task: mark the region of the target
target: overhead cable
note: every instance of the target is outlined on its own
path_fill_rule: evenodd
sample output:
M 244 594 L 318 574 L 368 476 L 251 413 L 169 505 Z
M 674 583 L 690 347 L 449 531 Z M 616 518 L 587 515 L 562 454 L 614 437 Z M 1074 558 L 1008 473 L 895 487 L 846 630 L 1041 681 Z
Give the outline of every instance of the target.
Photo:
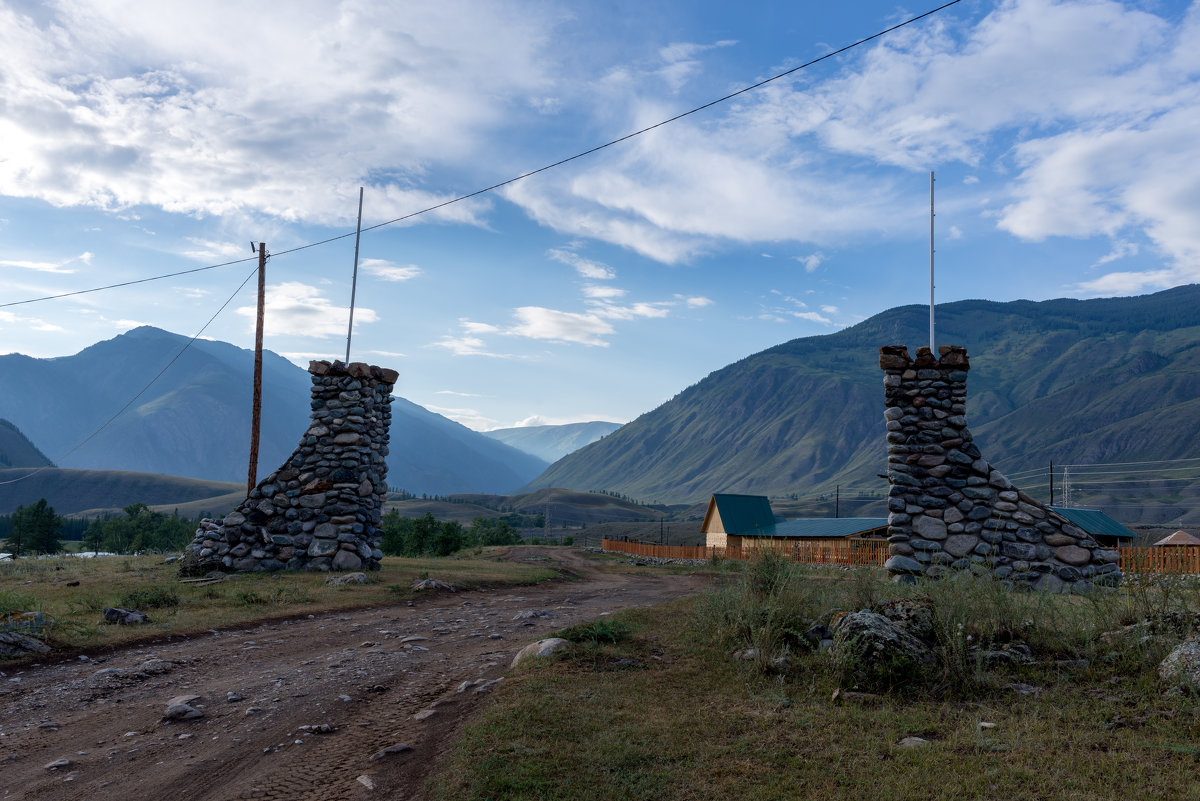
M 714 100 L 656 123 L 565 158 L 475 191 L 461 195 L 414 212 L 361 229 L 364 233 L 405 221 L 496 190 L 603 150 L 727 101 L 865 44 L 939 12 L 963 0 L 951 0 L 940 6 L 785 71 Z M 163 279 L 253 260 L 248 258 L 239 260 L 90 289 L 0 304 L 0 308 L 54 299 Z M 275 252 L 273 256 L 282 256 L 355 236 L 355 231 Z

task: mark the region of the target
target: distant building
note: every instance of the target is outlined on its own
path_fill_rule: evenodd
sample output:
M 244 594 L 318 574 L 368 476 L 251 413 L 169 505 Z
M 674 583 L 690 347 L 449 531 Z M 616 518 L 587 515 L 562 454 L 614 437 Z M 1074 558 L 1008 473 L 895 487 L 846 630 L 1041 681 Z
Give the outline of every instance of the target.
M 887 518 L 803 518 L 777 522 L 768 498 L 764 496 L 729 494 L 714 494 L 709 503 L 701 529 L 708 547 L 732 548 L 780 545 L 792 545 L 798 542 L 817 543 L 824 541 L 842 541 L 849 537 L 885 537 L 888 523 Z
M 1182 530 L 1178 530 L 1173 533 L 1153 544 L 1153 546 L 1195 546 L 1200 545 L 1200 539 Z
M 1100 510 L 1047 506 L 1046 508 L 1061 516 L 1093 537 L 1098 544 L 1110 547 L 1131 545 L 1138 535 Z

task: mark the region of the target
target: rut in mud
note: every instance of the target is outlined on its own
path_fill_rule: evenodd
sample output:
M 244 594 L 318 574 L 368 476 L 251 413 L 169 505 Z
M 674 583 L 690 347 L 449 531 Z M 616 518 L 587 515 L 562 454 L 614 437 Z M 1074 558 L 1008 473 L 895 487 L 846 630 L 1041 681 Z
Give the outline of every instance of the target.
M 118 649 L 94 657 L 9 670 L 0 687 L 0 798 L 54 799 L 295 799 L 419 798 L 422 786 L 468 714 L 487 699 L 494 680 L 502 678 L 516 650 L 554 630 L 616 610 L 662 602 L 699 590 L 706 580 L 693 576 L 601 574 L 579 550 L 513 548 L 508 559 L 552 559 L 570 579 L 502 590 L 443 593 L 388 607 L 326 613 Z M 178 696 L 197 696 L 204 718 L 170 722 L 162 720 L 168 701 Z M 514 619 L 521 611 L 546 610 L 554 616 Z M 412 749 L 370 758 L 399 743 Z M 45 767 L 56 760 L 70 763 L 52 769 Z

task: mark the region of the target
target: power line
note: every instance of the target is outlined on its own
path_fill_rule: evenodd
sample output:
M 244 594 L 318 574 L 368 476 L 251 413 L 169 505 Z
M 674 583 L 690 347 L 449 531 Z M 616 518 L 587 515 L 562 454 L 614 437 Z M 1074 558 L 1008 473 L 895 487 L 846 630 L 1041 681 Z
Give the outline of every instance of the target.
M 257 256 L 181 271 L 117 283 L 104 286 L 12 302 L 0 304 L 1 308 L 85 294 L 159 280 L 218 268 L 257 260 Z
M 257 263 L 255 268 L 241 283 L 238 287 L 207 321 L 162 368 L 149 382 L 116 412 L 94 431 L 81 441 L 55 459 L 56 463 L 80 448 L 100 433 L 132 406 L 191 346 L 215 320 L 258 272 Z M 43 466 L 21 477 L 0 482 L 0 486 L 18 483 L 51 467 Z
M 593 154 L 727 101 L 865 44 L 939 12 L 963 0 L 951 0 L 942 5 L 790 69 L 687 111 L 576 154 L 483 188 L 360 230 L 364 233 L 405 221 L 493 191 Z M 0 304 L 0 308 L 31 303 L 99 291 L 193 273 L 254 260 L 248 258 L 239 260 L 90 289 Z M 351 237 L 355 232 L 346 233 L 271 254 L 278 257 Z

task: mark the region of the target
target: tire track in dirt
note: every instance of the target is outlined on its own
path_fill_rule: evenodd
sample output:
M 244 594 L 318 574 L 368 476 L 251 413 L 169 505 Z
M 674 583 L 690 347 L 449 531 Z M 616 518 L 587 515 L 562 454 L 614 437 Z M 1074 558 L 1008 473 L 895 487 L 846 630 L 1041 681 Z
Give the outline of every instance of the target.
M 514 548 L 509 559 L 549 557 L 577 579 L 502 590 L 448 593 L 390 607 L 319 614 L 193 637 L 116 649 L 89 660 L 30 666 L 0 684 L 0 797 L 45 800 L 128 798 L 135 801 L 174 797 L 199 800 L 415 798 L 468 716 L 488 698 L 473 682 L 501 679 L 517 649 L 555 629 L 620 609 L 665 601 L 701 589 L 707 580 L 691 576 L 605 574 L 578 550 Z M 171 723 L 160 720 L 168 699 L 183 694 L 199 695 L 205 718 Z M 517 611 L 548 609 L 554 618 L 515 621 Z M 372 754 L 400 742 L 413 749 L 371 761 Z M 62 757 L 72 764 L 52 771 L 43 766 Z M 364 775 L 377 786 L 373 791 L 356 779 Z M 327 734 L 312 730 L 324 724 L 335 730 Z

